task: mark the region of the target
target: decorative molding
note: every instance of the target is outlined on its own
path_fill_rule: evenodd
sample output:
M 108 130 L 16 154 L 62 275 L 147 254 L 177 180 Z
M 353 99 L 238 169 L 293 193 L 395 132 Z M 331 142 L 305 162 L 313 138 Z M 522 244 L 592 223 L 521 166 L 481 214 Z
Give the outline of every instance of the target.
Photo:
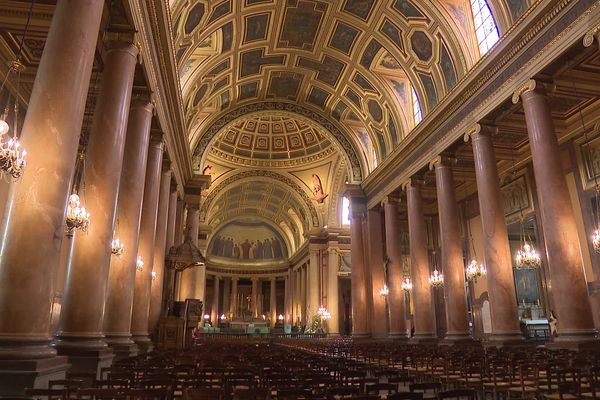
M 532 79 L 528 79 L 528 80 L 517 87 L 512 96 L 512 103 L 514 104 L 518 104 L 522 95 L 528 92 L 533 91 L 536 89 L 537 84 L 536 80 Z

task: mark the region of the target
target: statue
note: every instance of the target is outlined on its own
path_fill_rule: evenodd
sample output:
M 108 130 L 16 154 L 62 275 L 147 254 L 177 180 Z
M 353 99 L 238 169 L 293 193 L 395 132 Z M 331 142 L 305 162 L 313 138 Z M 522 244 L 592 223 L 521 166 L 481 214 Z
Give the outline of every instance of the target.
M 328 194 L 325 194 L 322 187 L 321 181 L 318 175 L 312 173 L 313 191 L 314 200 L 321 205 L 328 196 Z

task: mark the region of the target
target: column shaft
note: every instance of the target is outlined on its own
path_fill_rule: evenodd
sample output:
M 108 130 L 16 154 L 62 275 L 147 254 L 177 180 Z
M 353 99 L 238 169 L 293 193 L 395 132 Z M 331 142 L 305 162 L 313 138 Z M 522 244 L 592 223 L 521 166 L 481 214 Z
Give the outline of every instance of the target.
M 383 249 L 384 238 L 382 236 L 383 230 L 381 213 L 379 209 L 367 211 L 367 235 L 366 248 L 368 263 L 368 269 L 371 277 L 367 276 L 367 281 L 371 288 L 370 293 L 370 304 L 371 308 L 370 312 L 371 336 L 381 338 L 388 336 L 388 316 L 386 308 L 386 298 L 380 295 L 380 290 L 386 283 L 384 272 L 384 262 L 385 264 Z
M 339 256 L 337 252 L 330 248 L 328 256 L 327 292 L 327 309 L 331 314 L 331 318 L 328 322 L 328 334 L 339 334 L 339 291 L 338 280 L 339 260 Z
M 352 316 L 352 336 L 357 337 L 368 337 L 370 334 L 368 308 L 367 275 L 365 261 L 363 230 L 363 221 L 366 210 L 365 206 L 366 202 L 364 198 L 360 197 L 350 197 L 351 229 L 351 294 Z
M 111 257 L 104 318 L 104 330 L 108 344 L 117 352 L 126 351 L 126 355 L 130 355 L 132 351 L 137 351 L 131 338 L 131 320 L 135 282 L 137 253 L 139 238 L 141 211 L 144 190 L 150 132 L 150 126 L 152 115 L 152 106 L 148 99 L 141 98 L 132 100 L 129 113 L 123 165 L 121 176 L 117 206 L 118 230 L 117 235 L 124 245 L 124 253 L 118 257 Z
M 387 274 L 389 289 L 390 292 L 388 297 L 389 317 L 390 324 L 389 331 L 390 338 L 407 338 L 406 326 L 405 303 L 405 294 L 401 287 L 403 279 L 402 256 L 400 238 L 400 224 L 398 218 L 398 206 L 395 200 L 389 198 L 384 205 L 385 225 L 385 236 L 386 250 L 388 262 L 387 267 Z
M 170 191 L 172 171 L 167 166 L 163 165 L 163 170 L 160 183 L 159 197 L 154 248 L 154 257 L 151 281 L 150 307 L 148 328 L 150 333 L 154 333 L 161 314 L 163 287 L 165 275 L 165 259 L 167 228 L 167 223 L 170 200 Z
M 510 339 L 522 339 L 519 324 L 511 257 L 508 235 L 504 214 L 495 154 L 490 131 L 483 127 L 483 131 L 472 135 L 476 176 L 485 250 L 485 264 L 487 271 L 487 281 L 493 284 L 488 285 L 488 290 L 490 305 L 492 332 L 492 339 L 500 341 Z
M 197 278 L 198 270 L 204 267 L 194 266 L 195 267 L 188 268 L 182 271 L 181 276 L 180 297 L 180 301 L 184 301 L 189 298 L 199 299 L 204 301 L 204 289 L 200 290 L 197 286 Z M 198 208 L 192 205 L 188 205 L 186 217 L 186 230 L 191 239 L 193 244 L 197 246 L 198 240 L 199 219 L 198 218 L 199 212 Z M 202 297 L 198 297 L 201 293 Z
M 20 139 L 24 149 L 28 151 L 27 168 L 7 200 L 7 209 L 2 228 L 3 245 L 0 260 L 0 359 L 52 358 L 57 353 L 49 344 L 51 338 L 49 334 L 50 312 L 53 297 L 54 275 L 58 267 L 65 226 L 65 211 L 75 164 L 84 111 L 104 1 L 61 0 L 57 3 L 33 87 Z
M 224 278 L 223 287 L 223 307 L 222 305 L 223 314 L 227 314 L 230 307 L 230 297 L 231 283 L 231 279 L 229 278 Z
M 307 314 L 311 319 L 317 312 L 318 308 L 322 305 L 320 283 L 320 252 L 317 248 L 310 251 L 309 260 L 309 264 L 307 267 L 308 282 L 307 283 L 307 307 L 308 311 Z
M 522 98 L 530 143 L 536 184 L 550 275 L 555 315 L 558 321 L 556 341 L 565 342 L 591 339 L 594 333 L 594 326 L 584 273 L 580 246 L 570 197 L 561 163 L 560 149 L 554 127 L 550 108 L 545 93 L 536 90 L 523 93 Z
M 271 328 L 275 328 L 274 327 L 277 321 L 277 313 L 276 282 L 276 278 L 271 278 L 270 283 L 270 316 Z
M 238 289 L 238 278 L 234 276 L 233 278 L 232 276 L 232 291 L 230 305 L 230 312 L 232 316 L 232 319 L 237 317 L 238 309 L 239 298 Z
M 215 328 L 218 324 L 219 318 L 219 296 L 220 282 L 220 278 L 215 275 L 213 281 L 213 294 L 211 306 L 211 320 Z
M 418 340 L 423 339 L 432 339 L 436 337 L 435 318 L 433 305 L 432 290 L 428 281 L 430 273 L 427 246 L 427 235 L 421 195 L 421 185 L 417 182 L 411 181 L 406 186 L 409 229 L 409 240 L 411 259 L 413 287 L 414 315 L 414 325 L 415 327 L 414 338 Z
M 178 194 L 176 190 L 172 190 L 169 195 L 169 204 L 167 225 L 166 238 L 166 251 L 168 255 L 169 249 L 175 245 L 175 238 L 176 226 L 177 214 Z
M 251 309 L 253 318 L 257 318 L 258 316 L 258 282 L 259 282 L 257 278 L 252 278 L 252 282 L 251 301 Z
M 444 279 L 444 288 L 447 328 L 446 339 L 451 340 L 465 339 L 469 337 L 465 285 L 464 267 L 461 240 L 459 230 L 458 205 L 455 197 L 453 176 L 452 169 L 448 163 L 443 160 L 435 164 L 439 219 L 440 225 L 442 260 Z
M 136 271 L 133 308 L 132 312 L 131 329 L 134 340 L 142 350 L 151 348 L 148 329 L 151 283 L 154 258 L 154 248 L 156 229 L 161 170 L 163 151 L 162 133 L 153 132 L 151 138 L 149 147 L 140 225 L 140 236 L 137 253 L 142 259 L 144 263 L 143 269 Z
M 119 184 L 121 176 L 128 113 L 137 54 L 137 48 L 131 43 L 113 42 L 108 45 L 103 74 L 104 76 L 96 104 L 91 131 L 85 157 L 85 206 L 91 215 L 91 221 L 87 232 L 82 234 L 77 233 L 64 293 L 60 326 L 57 336 L 56 345 L 60 352 L 69 355 L 78 349 L 102 349 L 107 347 L 102 330 L 107 283 L 111 256 L 111 244 L 115 227 L 115 218 Z

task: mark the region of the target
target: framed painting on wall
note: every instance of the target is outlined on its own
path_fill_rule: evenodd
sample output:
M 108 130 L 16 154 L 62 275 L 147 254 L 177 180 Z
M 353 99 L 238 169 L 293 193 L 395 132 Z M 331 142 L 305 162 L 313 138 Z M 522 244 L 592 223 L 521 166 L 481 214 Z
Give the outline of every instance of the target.
M 540 299 L 540 295 L 538 271 L 534 269 L 517 269 L 513 269 L 518 304 L 528 303 L 530 304 L 535 303 Z

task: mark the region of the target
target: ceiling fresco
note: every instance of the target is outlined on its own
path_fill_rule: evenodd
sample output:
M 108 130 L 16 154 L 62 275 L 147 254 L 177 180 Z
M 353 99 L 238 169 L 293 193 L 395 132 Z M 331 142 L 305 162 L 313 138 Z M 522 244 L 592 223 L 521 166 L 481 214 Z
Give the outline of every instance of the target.
M 332 1 L 310 0 L 247 0 L 231 1 L 178 0 L 172 3 L 173 31 L 192 150 L 212 122 L 238 105 L 267 100 L 296 103 L 343 125 L 361 123 L 361 131 L 368 135 L 379 160 L 383 160 L 414 126 L 412 112 L 407 112 L 406 94 L 414 88 L 425 114 L 431 111 L 479 58 L 468 0 L 436 0 L 428 1 L 394 0 L 338 0 Z M 496 0 L 489 2 L 501 30 L 506 29 L 529 7 L 526 0 Z M 346 128 L 344 133 L 355 143 L 360 142 L 355 131 Z

